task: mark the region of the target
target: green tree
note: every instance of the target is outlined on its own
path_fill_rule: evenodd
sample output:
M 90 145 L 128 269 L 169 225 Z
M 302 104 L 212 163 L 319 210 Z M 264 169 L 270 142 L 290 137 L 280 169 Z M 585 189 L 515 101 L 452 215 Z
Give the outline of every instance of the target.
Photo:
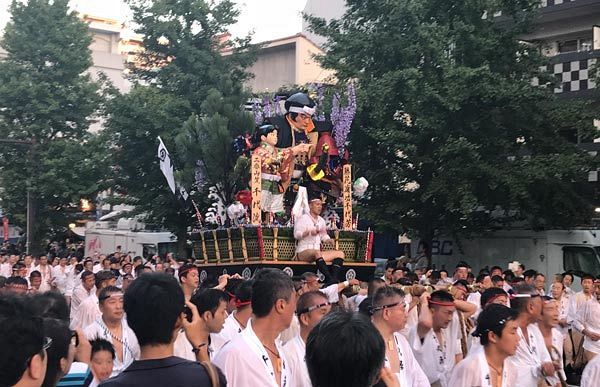
M 9 54 L 0 64 L 0 139 L 23 140 L 30 145 L 1 144 L 0 165 L 1 207 L 23 226 L 26 215 L 27 191 L 31 198 L 31 210 L 37 214 L 31 250 L 39 253 L 41 240 L 51 229 L 66 227 L 81 198 L 92 198 L 98 190 L 101 179 L 101 155 L 96 155 L 94 137 L 87 131 L 101 102 L 98 84 L 92 81 L 87 71 L 92 64 L 89 46 L 92 40 L 88 27 L 75 13 L 70 11 L 67 0 L 31 0 L 27 2 L 13 1 L 9 9 L 11 16 L 0 44 Z
M 326 53 L 320 60 L 324 67 L 335 70 L 339 80 L 355 79 L 358 83 L 358 111 L 351 137 L 351 149 L 359 174 L 364 174 L 370 182 L 368 198 L 363 202 L 365 215 L 382 228 L 397 231 L 409 228 L 423 240 L 430 240 L 437 233 L 459 236 L 517 222 L 536 228 L 567 227 L 583 222 L 592 215 L 587 175 L 593 161 L 560 133 L 577 133 L 581 139 L 590 139 L 593 123 L 584 103 L 556 99 L 549 74 L 539 69 L 545 63 L 537 44 L 519 42 L 519 36 L 530 30 L 539 0 L 485 0 L 481 1 L 407 0 L 372 1 L 348 0 L 346 12 L 342 18 L 331 22 L 307 16 L 315 32 L 328 38 Z M 535 78 L 543 87 L 531 85 Z M 502 17 L 490 16 L 502 11 Z
M 238 13 L 232 1 L 213 2 L 197 0 L 170 1 L 166 0 L 148 1 L 132 0 L 128 2 L 133 12 L 133 18 L 143 39 L 144 48 L 130 68 L 135 87 L 128 95 L 117 95 L 110 103 L 107 127 L 110 134 L 115 166 L 117 189 L 128 202 L 135 204 L 137 212 L 145 214 L 147 222 L 159 224 L 178 235 L 181 253 L 187 237 L 188 228 L 196 222 L 190 211 L 182 208 L 169 190 L 156 160 L 157 136 L 162 138 L 174 161 L 178 179 L 202 208 L 207 206 L 206 192 L 209 186 L 220 184 L 224 201 L 229 200 L 235 189 L 231 143 L 234 136 L 253 129 L 251 114 L 242 112 L 242 106 L 247 97 L 242 85 L 249 76 L 245 69 L 254 61 L 256 49 L 249 43 L 250 39 L 227 39 L 227 28 L 235 23 Z M 196 176 L 204 176 L 197 185 Z

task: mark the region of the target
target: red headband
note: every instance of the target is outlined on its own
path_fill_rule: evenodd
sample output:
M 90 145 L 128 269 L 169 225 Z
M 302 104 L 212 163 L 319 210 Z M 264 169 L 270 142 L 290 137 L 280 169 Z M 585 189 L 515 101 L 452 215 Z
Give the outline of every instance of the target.
M 496 294 L 488 299 L 485 305 L 485 306 L 489 305 L 495 300 L 500 297 L 507 297 L 507 294 Z
M 429 304 L 431 304 L 441 306 L 454 306 L 456 305 L 452 302 L 448 302 L 440 301 L 429 300 Z

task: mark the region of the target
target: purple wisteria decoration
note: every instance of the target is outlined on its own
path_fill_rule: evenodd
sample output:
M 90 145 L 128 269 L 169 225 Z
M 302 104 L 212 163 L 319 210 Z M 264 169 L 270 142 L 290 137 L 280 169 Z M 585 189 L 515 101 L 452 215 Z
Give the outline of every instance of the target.
M 315 116 L 316 121 L 325 121 L 326 119 L 324 110 L 325 88 L 323 84 L 322 83 L 318 83 L 313 86 L 316 88 L 316 100 L 315 100 L 317 111 L 318 112 L 316 118 Z
M 342 98 L 338 92 L 335 93 L 332 100 L 331 119 L 333 126 L 333 136 L 340 153 L 342 154 L 351 128 L 352 122 L 356 113 L 356 93 L 354 83 L 349 83 L 347 87 L 347 106 L 343 107 L 340 100 Z
M 252 112 L 254 119 L 256 125 L 261 125 L 264 119 L 263 115 L 262 108 L 259 102 L 255 100 L 252 104 Z

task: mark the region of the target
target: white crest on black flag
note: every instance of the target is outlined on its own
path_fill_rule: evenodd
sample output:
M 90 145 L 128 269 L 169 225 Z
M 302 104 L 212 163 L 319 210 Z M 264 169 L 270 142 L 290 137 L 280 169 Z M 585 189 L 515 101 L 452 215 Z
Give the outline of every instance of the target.
M 167 150 L 161 138 L 158 136 L 159 144 L 157 155 L 160 161 L 160 168 L 164 175 L 171 191 L 174 195 L 176 192 L 176 187 L 173 169 L 173 164 L 170 158 L 169 152 Z

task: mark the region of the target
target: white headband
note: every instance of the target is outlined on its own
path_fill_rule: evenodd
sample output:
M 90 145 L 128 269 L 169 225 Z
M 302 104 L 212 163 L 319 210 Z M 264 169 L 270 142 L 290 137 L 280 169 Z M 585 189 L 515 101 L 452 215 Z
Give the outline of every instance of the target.
M 316 110 L 317 109 L 306 106 L 300 107 L 295 106 L 291 106 L 288 111 L 288 112 L 293 113 L 302 113 L 306 114 L 311 115 L 311 116 L 315 114 Z

